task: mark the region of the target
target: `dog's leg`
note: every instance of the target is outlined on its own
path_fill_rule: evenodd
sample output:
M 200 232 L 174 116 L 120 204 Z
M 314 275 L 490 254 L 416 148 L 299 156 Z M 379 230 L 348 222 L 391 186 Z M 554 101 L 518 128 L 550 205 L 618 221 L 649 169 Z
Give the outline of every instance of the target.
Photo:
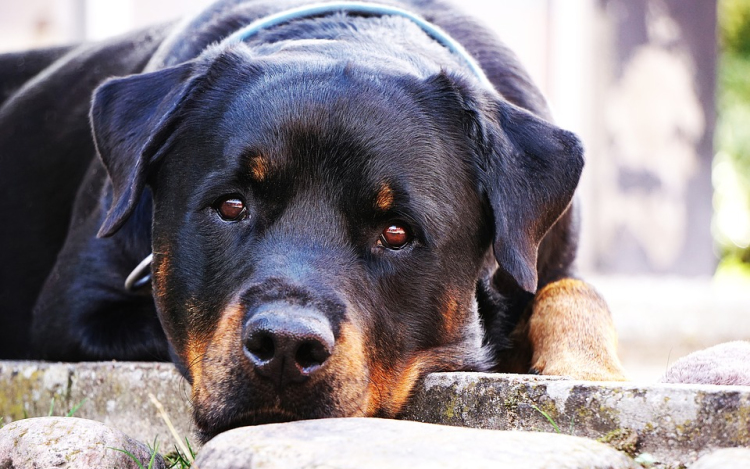
M 625 381 L 625 373 L 617 355 L 617 337 L 610 312 L 605 302 L 590 285 L 580 280 L 572 279 L 563 279 L 547 285 L 538 292 L 530 306 L 531 312 L 527 325 L 528 338 L 532 349 L 531 369 L 546 375 L 566 375 L 577 379 L 611 381 Z
M 591 286 L 580 280 L 566 278 L 546 285 L 536 295 L 511 335 L 512 348 L 499 354 L 499 371 L 512 372 L 534 372 L 547 375 L 563 375 L 578 379 L 602 381 L 626 381 L 625 373 L 617 355 L 617 337 L 608 307 L 605 302 Z

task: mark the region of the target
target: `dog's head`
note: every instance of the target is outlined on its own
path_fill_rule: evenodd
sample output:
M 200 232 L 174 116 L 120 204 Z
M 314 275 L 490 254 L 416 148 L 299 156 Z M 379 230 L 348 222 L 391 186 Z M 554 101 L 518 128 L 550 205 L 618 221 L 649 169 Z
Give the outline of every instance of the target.
M 294 56 L 253 58 L 240 47 L 210 57 L 152 73 L 111 80 L 97 90 L 91 111 L 96 146 L 112 180 L 113 202 L 99 234 L 112 236 L 127 219 L 147 185 L 153 193 L 153 288 L 161 324 L 192 385 L 196 422 L 205 437 L 237 425 L 319 417 L 396 415 L 420 376 L 435 370 L 486 370 L 491 359 L 483 348 L 476 296 L 477 282 L 490 260 L 499 264 L 499 279 L 531 293 L 536 289 L 536 254 L 541 238 L 570 203 L 582 166 L 581 149 L 575 137 L 459 77 L 440 72 L 428 77 L 372 70 L 347 64 L 299 60 Z

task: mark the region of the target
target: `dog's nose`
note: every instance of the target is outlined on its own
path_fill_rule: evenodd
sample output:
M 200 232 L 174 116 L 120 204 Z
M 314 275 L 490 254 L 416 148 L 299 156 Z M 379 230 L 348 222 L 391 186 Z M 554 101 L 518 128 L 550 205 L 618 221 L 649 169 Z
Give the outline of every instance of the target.
M 335 344 L 334 334 L 327 319 L 319 312 L 308 308 L 291 305 L 277 305 L 263 309 L 252 316 L 246 324 L 243 336 L 243 343 L 246 355 L 253 365 L 257 374 L 272 381 L 280 387 L 304 381 L 320 369 L 333 352 Z

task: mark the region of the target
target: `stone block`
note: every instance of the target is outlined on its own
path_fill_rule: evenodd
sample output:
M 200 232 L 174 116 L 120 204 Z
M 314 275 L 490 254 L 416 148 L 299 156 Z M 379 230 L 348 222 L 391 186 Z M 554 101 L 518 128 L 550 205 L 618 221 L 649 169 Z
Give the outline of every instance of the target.
M 643 386 L 630 383 L 603 383 L 566 380 L 561 378 L 477 373 L 439 373 L 428 376 L 401 418 L 418 421 L 466 427 L 508 430 L 556 431 L 605 441 L 635 456 L 642 453 L 653 455 L 657 462 L 674 466 L 691 464 L 699 457 L 718 448 L 750 446 L 750 387 L 698 385 L 664 384 Z
M 152 443 L 157 442 L 165 451 L 173 448 L 173 440 L 166 425 L 159 416 L 149 394 L 153 394 L 167 410 L 168 415 L 182 437 L 192 436 L 191 407 L 189 401 L 190 387 L 170 363 L 140 363 L 110 362 L 69 364 L 61 363 L 0 361 L 0 415 L 5 423 L 29 417 L 47 416 L 51 413 L 56 416 L 64 416 L 80 404 L 73 416 L 99 421 L 110 427 L 119 429 L 137 440 Z
M 369 418 L 349 418 L 304 421 L 240 428 L 220 434 L 204 446 L 196 460 L 196 465 L 202 469 L 278 468 L 283 469 L 307 468 L 346 469 L 428 468 L 581 469 L 634 469 L 638 466 L 627 456 L 605 445 L 588 439 L 546 433 L 512 432 L 459 428 L 410 422 Z
M 562 433 L 599 440 L 634 456 L 650 453 L 662 468 L 693 464 L 698 458 L 721 448 L 750 446 L 750 387 L 673 384 L 601 383 L 566 380 L 560 377 L 471 373 L 442 373 L 430 375 L 416 388 L 414 398 L 401 417 L 406 420 L 485 429 L 556 432 L 555 428 L 545 415 L 549 416 Z M 139 441 L 153 443 L 156 436 L 162 452 L 169 452 L 175 444 L 147 394 L 152 393 L 161 401 L 181 437 L 188 437 L 193 446 L 197 446 L 192 430 L 189 387 L 170 363 L 100 363 L 56 364 L 37 362 L 0 362 L 0 414 L 6 423 L 27 417 L 47 416 L 54 398 L 53 415 L 63 415 L 83 401 L 75 416 L 95 420 L 122 431 Z
M 76 418 L 52 417 L 23 419 L 0 428 L 0 468 L 21 469 L 55 468 L 64 469 L 118 468 L 123 469 L 139 469 L 139 464 L 144 467 L 148 467 L 152 457 L 152 453 L 147 446 L 132 439 L 123 433 L 94 421 Z M 151 465 L 151 469 L 166 469 L 165 462 L 158 454 Z
M 702 457 L 693 465 L 689 469 L 750 469 L 750 448 L 732 448 L 730 449 L 722 449 Z

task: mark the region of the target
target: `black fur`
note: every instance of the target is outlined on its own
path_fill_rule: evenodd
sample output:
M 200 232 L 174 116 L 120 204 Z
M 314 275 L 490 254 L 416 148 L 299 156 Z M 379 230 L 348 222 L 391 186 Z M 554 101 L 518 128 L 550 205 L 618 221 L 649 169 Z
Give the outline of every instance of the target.
M 35 65 L 17 70 L 11 65 L 18 55 L 0 57 L 5 101 L 0 108 L 0 211 L 5 221 L 2 236 L 2 303 L 0 357 L 66 360 L 175 360 L 190 380 L 194 378 L 188 358 L 195 336 L 210 337 L 236 306 L 249 318 L 260 306 L 282 302 L 318 311 L 341 341 L 342 327 L 351 326 L 366 338 L 364 374 L 376 364 L 387 370 L 404 370 L 419 353 L 435 357 L 420 373 L 451 369 L 489 369 L 494 365 L 487 351 L 507 348 L 507 337 L 538 286 L 569 275 L 575 251 L 575 222 L 570 205 L 583 163 L 579 140 L 549 123 L 545 103 L 510 51 L 479 25 L 439 0 L 388 2 L 408 8 L 445 29 L 475 56 L 496 88 L 485 90 L 461 61 L 404 18 L 338 14 L 302 20 L 265 30 L 247 43 L 225 47 L 214 44 L 253 19 L 303 1 L 222 1 L 185 25 L 157 28 L 98 44 L 29 55 Z M 356 400 L 369 376 L 327 376 L 295 389 L 273 389 L 238 356 L 213 357 L 208 352 L 200 360 L 225 374 L 205 386 L 221 400 L 195 409 L 199 426 L 206 436 L 242 423 L 357 414 L 364 404 Z M 122 286 L 126 275 L 152 248 L 155 256 L 155 294 L 126 292 Z M 392 223 L 407 227 L 414 240 L 403 249 L 390 250 L 377 243 L 380 232 Z M 233 223 L 218 218 L 216 203 L 227 194 L 244 200 L 248 216 Z M 250 168 L 261 158 L 264 162 L 262 177 L 253 177 Z M 384 208 L 375 201 L 385 186 L 390 197 Z M 393 415 L 394 408 L 383 405 L 369 414 Z M 281 409 L 267 410 L 268 402 L 281 399 Z

